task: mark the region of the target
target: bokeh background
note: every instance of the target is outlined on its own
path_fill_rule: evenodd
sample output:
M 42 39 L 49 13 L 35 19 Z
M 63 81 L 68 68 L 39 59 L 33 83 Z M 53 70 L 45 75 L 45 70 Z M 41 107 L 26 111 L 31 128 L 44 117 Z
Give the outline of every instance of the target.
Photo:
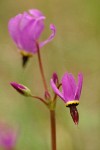
M 38 95 L 43 96 L 43 87 L 37 61 L 37 55 L 33 56 L 28 63 L 25 69 L 22 68 L 21 61 L 21 57 L 17 50 L 17 48 L 10 37 L 8 31 L 8 22 L 10 18 L 31 8 L 35 8 L 39 9 L 44 13 L 46 17 L 45 24 L 45 30 L 41 38 L 43 40 L 48 37 L 50 33 L 49 26 L 50 23 L 54 23 L 57 29 L 57 34 L 53 41 L 42 48 L 41 53 L 44 65 L 45 73 L 49 88 L 51 90 L 49 83 L 53 72 L 57 72 L 60 79 L 66 71 L 73 73 L 77 79 L 78 72 L 82 72 L 84 76 L 84 81 L 82 93 L 80 101 L 78 108 L 80 116 L 80 121 L 78 127 L 74 125 L 70 116 L 69 111 L 65 106 L 63 102 L 58 98 L 56 113 L 57 117 L 56 119 L 57 123 L 57 150 L 100 150 L 100 61 L 99 63 L 100 57 L 100 1 L 98 0 L 30 0 L 27 1 L 23 0 L 0 0 L 0 121 L 5 121 L 13 127 L 18 127 L 20 131 L 16 150 L 50 150 L 50 129 L 49 112 L 42 103 L 34 99 L 24 97 L 17 93 L 9 84 L 12 81 L 16 81 L 25 85 L 31 89 L 34 95 Z

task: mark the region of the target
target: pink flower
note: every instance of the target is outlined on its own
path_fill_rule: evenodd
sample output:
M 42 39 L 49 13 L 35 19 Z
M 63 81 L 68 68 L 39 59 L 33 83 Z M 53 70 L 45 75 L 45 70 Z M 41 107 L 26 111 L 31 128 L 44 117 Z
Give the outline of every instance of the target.
M 17 137 L 18 135 L 17 130 L 15 130 L 10 127 L 9 126 L 9 125 L 2 122 L 0 124 L 0 148 L 3 148 L 7 150 L 13 149 L 16 145 Z
M 51 85 L 53 90 L 64 102 L 66 106 L 66 107 L 70 107 L 70 112 L 73 119 L 76 124 L 78 123 L 78 118 L 79 120 L 78 113 L 76 107 L 77 104 L 78 106 L 81 93 L 83 80 L 83 76 L 80 72 L 78 75 L 78 81 L 77 85 L 73 75 L 69 73 L 65 73 L 63 77 L 62 78 L 62 92 L 58 89 L 52 77 L 51 81 Z
M 19 14 L 13 18 L 11 18 L 8 24 L 8 26 L 9 32 L 12 38 L 19 49 L 21 54 L 24 56 L 31 56 L 38 51 L 38 49 L 42 47 L 53 39 L 55 35 L 56 30 L 54 25 L 52 23 L 50 26 L 51 31 L 52 29 L 52 33 L 48 39 L 42 42 L 39 42 L 39 39 L 44 29 L 44 19 L 46 18 L 39 10 L 35 9 L 32 9 L 28 11 L 30 12 L 24 12 L 23 14 Z

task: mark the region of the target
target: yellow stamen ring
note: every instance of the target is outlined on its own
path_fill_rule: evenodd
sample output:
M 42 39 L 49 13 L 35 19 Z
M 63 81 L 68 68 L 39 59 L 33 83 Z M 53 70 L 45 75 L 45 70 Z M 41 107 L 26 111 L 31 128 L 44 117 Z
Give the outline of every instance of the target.
M 66 105 L 65 103 L 66 107 L 72 106 L 70 105 L 74 105 L 76 106 L 80 103 L 79 102 L 78 100 L 72 100 L 67 102 L 66 101 Z
M 21 50 L 20 53 L 22 56 L 26 56 L 30 57 L 34 54 L 30 53 L 29 53 L 25 51 Z

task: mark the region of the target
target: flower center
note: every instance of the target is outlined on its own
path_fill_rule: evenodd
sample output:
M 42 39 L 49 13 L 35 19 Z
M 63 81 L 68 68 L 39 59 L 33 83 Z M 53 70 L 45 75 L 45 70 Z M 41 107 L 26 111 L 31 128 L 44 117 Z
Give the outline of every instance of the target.
M 66 105 L 65 103 L 66 107 L 69 107 L 73 105 L 73 106 L 77 106 L 79 104 L 79 100 L 73 100 L 66 102 Z
M 20 50 L 20 54 L 23 56 L 26 56 L 31 57 L 32 55 L 32 53 L 29 53 L 23 50 Z

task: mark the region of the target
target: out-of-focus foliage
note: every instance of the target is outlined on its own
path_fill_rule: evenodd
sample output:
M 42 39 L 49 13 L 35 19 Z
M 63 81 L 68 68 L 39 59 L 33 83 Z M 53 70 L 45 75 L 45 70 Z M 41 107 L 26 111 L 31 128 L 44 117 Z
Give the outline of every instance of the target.
M 21 12 L 25 11 L 31 8 L 35 8 L 39 9 L 46 15 L 47 19 L 45 20 L 46 28 L 41 40 L 45 39 L 50 34 L 49 27 L 49 23 L 54 23 L 57 28 L 57 33 L 55 39 L 50 43 L 43 47 L 41 51 L 43 62 L 45 69 L 46 78 L 48 82 L 49 88 L 50 79 L 53 72 L 56 71 L 60 78 L 66 71 L 71 72 L 77 76 L 78 72 L 83 72 L 84 78 L 83 89 L 80 101 L 80 105 L 77 107 L 79 111 L 80 115 L 80 121 L 78 127 L 74 125 L 70 116 L 69 111 L 65 106 L 63 102 L 58 98 L 57 108 L 56 112 L 57 116 L 57 144 L 58 150 L 96 150 L 100 149 L 100 141 L 99 143 L 100 135 L 100 82 L 100 64 L 99 60 L 100 54 L 100 1 L 96 0 L 84 0 L 86 1 L 78 0 L 29 0 L 27 1 L 23 0 L 19 1 L 9 0 L 1 0 L 0 3 L 0 71 L 0 120 L 4 120 L 10 123 L 10 124 L 19 126 L 20 130 L 20 134 L 17 146 L 17 150 L 27 150 L 31 149 L 44 150 L 50 150 L 50 137 L 49 112 L 43 104 L 34 99 L 22 97 L 14 90 L 10 87 L 9 82 L 14 81 L 21 83 L 31 88 L 34 95 L 39 95 L 43 96 L 43 87 L 37 61 L 37 55 L 34 55 L 30 60 L 25 69 L 22 68 L 21 63 L 21 57 L 17 50 L 15 45 L 9 35 L 7 25 L 10 18 L 16 15 Z

